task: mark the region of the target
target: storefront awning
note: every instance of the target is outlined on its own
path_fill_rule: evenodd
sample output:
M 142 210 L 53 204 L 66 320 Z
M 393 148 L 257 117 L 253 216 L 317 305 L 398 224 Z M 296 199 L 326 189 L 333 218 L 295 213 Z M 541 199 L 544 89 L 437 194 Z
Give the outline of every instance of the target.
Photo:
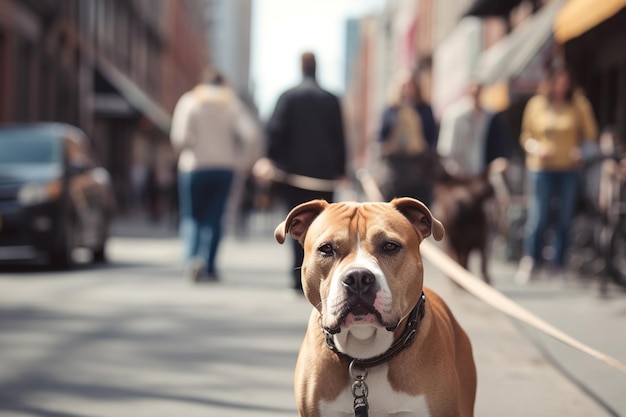
M 103 58 L 101 56 L 97 62 L 98 69 L 101 73 L 120 95 L 133 107 L 153 123 L 159 129 L 168 136 L 171 124 L 171 116 L 156 102 L 150 97 L 129 78 Z
M 500 81 L 507 80 L 523 71 L 528 64 L 542 47 L 552 36 L 553 19 L 564 4 L 564 0 L 553 0 L 535 14 L 535 16 L 519 25 L 507 36 L 482 53 L 477 68 L 477 78 L 484 84 L 489 85 Z
M 579 36 L 616 14 L 622 9 L 626 7 L 626 0 L 569 0 L 555 18 L 554 25 L 554 35 L 557 42 L 564 43 Z
M 487 16 L 508 16 L 512 9 L 521 3 L 522 0 L 474 0 L 470 7 L 464 14 L 464 16 L 486 17 Z

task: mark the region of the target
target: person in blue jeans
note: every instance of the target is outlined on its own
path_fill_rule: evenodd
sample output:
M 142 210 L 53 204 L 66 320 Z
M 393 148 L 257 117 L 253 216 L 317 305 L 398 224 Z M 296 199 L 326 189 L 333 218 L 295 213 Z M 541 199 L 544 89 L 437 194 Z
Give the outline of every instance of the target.
M 528 211 L 527 228 L 529 232 L 526 243 L 526 251 L 533 261 L 533 267 L 542 257 L 544 242 L 544 232 L 550 225 L 552 207 L 555 201 L 558 202 L 558 213 L 553 218 L 553 224 L 555 235 L 553 264 L 554 272 L 558 274 L 563 272 L 565 265 L 566 248 L 572 221 L 574 217 L 579 185 L 579 174 L 575 171 L 531 171 L 528 175 L 528 183 L 529 193 L 533 196 L 528 203 L 529 207 Z
M 532 278 L 543 258 L 544 232 L 552 226 L 555 232 L 554 255 L 552 259 L 553 276 L 563 277 L 565 273 L 569 235 L 575 211 L 579 183 L 578 179 L 581 163 L 589 148 L 593 148 L 597 137 L 597 127 L 592 108 L 587 99 L 575 88 L 570 75 L 562 60 L 555 60 L 547 69 L 547 78 L 540 93 L 529 100 L 524 110 L 520 140 L 522 147 L 526 153 L 526 166 L 528 170 L 528 214 L 525 241 L 525 255 L 521 260 L 515 279 L 520 284 L 526 283 Z
M 179 154 L 178 165 L 180 229 L 185 248 L 186 276 L 196 282 L 217 280 L 216 258 L 223 232 L 222 219 L 230 196 L 231 186 L 236 174 L 250 169 L 261 131 L 256 122 L 226 83 L 220 74 L 211 69 L 206 69 L 202 83 L 181 97 L 175 107 L 170 135 L 173 147 Z
M 234 176 L 234 171 L 226 169 L 203 169 L 179 173 L 181 233 L 186 244 L 185 251 L 185 259 L 191 263 L 189 277 L 201 282 L 204 278 L 217 279 L 216 262 L 216 256 L 222 236 L 222 219 L 229 196 Z

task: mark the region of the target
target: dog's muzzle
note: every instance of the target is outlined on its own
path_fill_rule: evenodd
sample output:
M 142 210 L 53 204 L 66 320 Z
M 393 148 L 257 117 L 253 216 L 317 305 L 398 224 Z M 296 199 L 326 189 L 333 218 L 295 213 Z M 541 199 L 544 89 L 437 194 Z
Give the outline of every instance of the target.
M 349 271 L 342 279 L 342 284 L 348 291 L 357 296 L 361 296 L 368 293 L 376 285 L 376 277 L 370 270 L 363 268 L 357 268 Z
M 324 329 L 331 334 L 338 334 L 341 330 L 341 326 L 349 315 L 360 317 L 371 315 L 375 316 L 384 327 L 390 327 L 389 323 L 385 323 L 381 312 L 375 306 L 377 295 L 381 288 L 377 280 L 375 273 L 366 268 L 360 267 L 357 267 L 347 270 L 342 277 L 340 282 L 342 290 L 341 296 L 330 307 L 332 315 L 335 319 L 333 324 Z

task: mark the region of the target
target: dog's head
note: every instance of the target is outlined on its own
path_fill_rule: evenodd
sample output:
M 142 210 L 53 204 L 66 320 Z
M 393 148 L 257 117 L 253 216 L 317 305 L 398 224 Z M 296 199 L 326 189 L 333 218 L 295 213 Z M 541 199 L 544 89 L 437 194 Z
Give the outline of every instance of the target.
M 288 235 L 299 241 L 305 252 L 301 275 L 305 296 L 321 313 L 321 326 L 334 335 L 336 346 L 343 352 L 354 357 L 365 358 L 377 355 L 385 351 L 393 341 L 393 332 L 416 304 L 422 292 L 423 270 L 419 247 L 422 240 L 432 234 L 435 239 L 442 240 L 444 233 L 443 225 L 434 217 L 423 203 L 411 198 L 399 198 L 387 203 L 342 203 L 330 204 L 322 200 L 314 200 L 295 207 L 275 230 L 275 239 L 282 244 Z

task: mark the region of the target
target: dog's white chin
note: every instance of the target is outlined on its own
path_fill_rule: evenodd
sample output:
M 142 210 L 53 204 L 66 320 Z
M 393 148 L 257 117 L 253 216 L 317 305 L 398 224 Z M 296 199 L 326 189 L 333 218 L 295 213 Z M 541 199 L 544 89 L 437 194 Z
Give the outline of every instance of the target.
M 371 342 L 377 330 L 377 327 L 370 325 L 356 325 L 351 327 L 348 331 L 352 336 L 360 341 L 367 343 Z
M 368 324 L 362 325 L 353 325 L 348 328 L 343 328 L 339 334 L 334 335 L 335 344 L 340 351 L 351 357 L 361 359 L 370 358 L 382 354 L 390 347 L 393 342 L 393 332 L 389 332 L 385 328 Z

